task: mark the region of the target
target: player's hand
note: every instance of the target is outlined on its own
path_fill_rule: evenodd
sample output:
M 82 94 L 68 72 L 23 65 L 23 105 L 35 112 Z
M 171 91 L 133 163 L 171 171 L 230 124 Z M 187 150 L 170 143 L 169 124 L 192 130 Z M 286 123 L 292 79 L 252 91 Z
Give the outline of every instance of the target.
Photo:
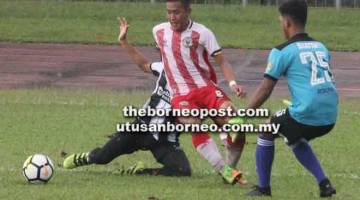
M 121 43 L 125 41 L 126 41 L 127 32 L 128 32 L 129 25 L 124 17 L 118 17 L 119 25 L 119 32 L 118 41 Z
M 230 87 L 233 92 L 239 97 L 241 98 L 245 98 L 246 97 L 246 93 L 243 87 L 237 84 L 233 84 L 235 85 L 231 85 Z

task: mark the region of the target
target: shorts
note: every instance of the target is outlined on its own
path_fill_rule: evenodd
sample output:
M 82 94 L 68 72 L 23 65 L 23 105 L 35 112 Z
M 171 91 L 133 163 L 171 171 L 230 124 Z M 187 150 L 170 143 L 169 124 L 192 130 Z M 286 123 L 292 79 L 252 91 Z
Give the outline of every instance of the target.
M 132 153 L 139 150 L 150 151 L 157 151 L 154 149 L 160 149 L 158 148 L 164 149 L 163 147 L 167 147 L 165 149 L 176 149 L 180 148 L 179 140 L 178 139 L 179 135 L 177 132 L 175 141 L 170 141 L 166 138 L 169 133 L 159 133 L 159 139 L 155 139 L 155 138 L 152 133 L 148 132 L 130 132 L 132 133 L 124 132 L 119 132 L 114 134 L 114 137 L 121 137 L 121 140 L 125 141 L 119 146 L 122 146 L 127 147 L 126 152 L 128 153 Z M 141 124 L 141 123 L 138 118 L 134 120 L 133 124 Z
M 272 117 L 271 118 L 270 122 L 276 124 L 280 124 L 280 135 L 284 137 L 287 144 L 291 145 L 297 142 L 301 139 L 305 139 L 305 140 L 309 141 L 315 138 L 320 137 L 328 133 L 332 130 L 335 125 L 335 124 L 320 126 L 316 126 L 306 125 L 298 122 L 290 116 L 288 109 L 284 109 L 279 111 Z
M 220 109 L 221 105 L 226 101 L 230 101 L 230 100 L 224 92 L 219 88 L 213 85 L 209 85 L 209 86 L 199 88 L 191 91 L 186 95 L 176 96 L 172 99 L 171 104 L 173 109 Z
M 153 155 L 156 160 L 161 163 L 164 157 L 171 152 L 181 152 L 183 151 L 179 143 L 177 142 L 172 142 L 164 140 L 163 141 L 159 141 L 154 138 L 151 133 L 142 133 L 144 134 L 139 133 L 141 134 L 132 135 L 127 137 L 128 144 L 123 146 L 127 146 L 127 154 L 130 154 L 134 152 L 139 150 L 146 151 L 150 151 Z

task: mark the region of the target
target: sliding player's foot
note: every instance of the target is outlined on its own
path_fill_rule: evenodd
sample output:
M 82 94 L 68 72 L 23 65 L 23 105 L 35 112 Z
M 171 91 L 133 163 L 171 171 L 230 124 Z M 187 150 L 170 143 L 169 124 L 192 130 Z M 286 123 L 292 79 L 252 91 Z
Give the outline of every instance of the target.
M 241 171 L 237 169 L 232 168 L 228 165 L 225 165 L 223 171 L 223 173 L 221 174 L 223 178 L 227 183 L 232 184 L 236 184 L 241 177 L 242 175 Z
M 73 154 L 69 156 L 64 160 L 63 164 L 63 168 L 68 169 L 72 169 L 80 166 L 89 165 L 89 153 L 80 153 L 78 154 Z
M 128 175 L 133 175 L 140 174 L 143 169 L 145 169 L 145 164 L 142 162 L 140 161 L 138 162 L 134 165 L 127 169 L 122 169 L 120 170 L 120 174 L 125 175 L 125 174 Z

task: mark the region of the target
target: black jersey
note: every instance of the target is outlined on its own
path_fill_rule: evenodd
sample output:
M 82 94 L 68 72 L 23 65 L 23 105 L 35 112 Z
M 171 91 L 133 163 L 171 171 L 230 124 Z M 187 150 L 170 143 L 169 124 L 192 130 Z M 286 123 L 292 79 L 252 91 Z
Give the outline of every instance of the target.
M 156 86 L 151 96 L 144 105 L 143 108 L 149 107 L 153 109 L 171 109 L 171 102 L 170 104 L 171 98 L 170 91 L 168 86 L 164 70 L 163 62 L 155 62 L 151 64 L 151 69 L 154 75 L 157 77 Z M 174 118 L 170 116 L 159 116 L 155 117 L 139 117 L 138 119 L 141 123 L 152 124 L 164 124 L 168 122 L 174 123 Z M 158 140 L 161 139 L 165 139 L 172 142 L 177 142 L 178 134 L 173 132 L 171 133 L 164 133 L 152 132 L 154 138 Z

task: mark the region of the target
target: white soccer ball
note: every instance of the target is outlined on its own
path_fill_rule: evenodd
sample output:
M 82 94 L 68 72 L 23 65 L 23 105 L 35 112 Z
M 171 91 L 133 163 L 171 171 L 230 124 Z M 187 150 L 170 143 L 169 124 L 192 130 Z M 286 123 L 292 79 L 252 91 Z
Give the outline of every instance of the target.
M 52 162 L 49 157 L 41 154 L 36 154 L 28 157 L 24 163 L 22 168 L 23 174 L 26 180 L 31 183 L 44 183 L 48 182 L 51 178 L 53 174 L 54 170 L 54 167 Z

